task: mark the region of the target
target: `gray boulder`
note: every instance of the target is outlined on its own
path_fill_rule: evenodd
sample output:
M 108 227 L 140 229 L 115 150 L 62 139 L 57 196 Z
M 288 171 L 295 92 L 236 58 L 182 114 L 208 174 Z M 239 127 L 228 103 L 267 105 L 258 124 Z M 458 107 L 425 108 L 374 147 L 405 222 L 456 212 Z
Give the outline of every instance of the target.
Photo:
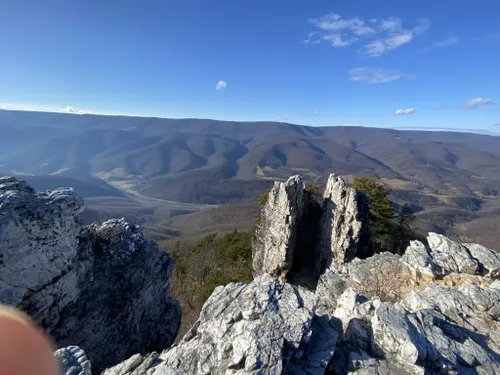
M 462 273 L 476 275 L 482 275 L 494 279 L 500 278 L 500 255 L 494 251 L 477 244 L 461 244 L 451 240 L 442 235 L 434 233 L 429 233 L 428 238 L 429 248 L 419 241 L 411 241 L 402 259 L 412 271 L 415 277 L 430 280 L 438 279 L 452 273 Z
M 110 220 L 101 224 L 93 224 L 83 230 L 81 234 L 79 252 L 83 258 L 86 253 L 91 264 L 89 271 L 80 282 L 82 296 L 62 311 L 59 325 L 50 332 L 60 345 L 76 344 L 85 349 L 92 361 L 93 367 L 98 370 L 122 360 L 138 352 L 147 352 L 166 348 L 174 341 L 180 322 L 180 307 L 177 301 L 172 299 L 169 294 L 169 281 L 174 264 L 173 259 L 167 254 L 160 251 L 154 241 L 144 237 L 139 227 L 129 224 L 123 220 Z
M 491 278 L 496 279 L 500 279 L 500 254 L 479 244 L 465 243 L 464 245 L 469 251 L 472 256 L 481 264 L 482 268 L 482 274 Z
M 453 241 L 442 235 L 430 232 L 427 239 L 429 246 L 432 250 L 432 255 L 434 263 L 436 264 L 448 273 L 455 272 L 473 274 L 478 274 L 480 269 L 478 261 L 474 259 L 469 251 L 465 246 Z

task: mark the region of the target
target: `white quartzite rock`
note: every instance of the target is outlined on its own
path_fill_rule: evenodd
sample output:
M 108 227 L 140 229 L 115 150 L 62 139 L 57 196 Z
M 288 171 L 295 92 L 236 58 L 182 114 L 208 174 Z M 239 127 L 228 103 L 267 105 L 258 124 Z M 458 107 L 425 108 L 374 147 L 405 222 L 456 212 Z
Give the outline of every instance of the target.
M 324 194 L 323 213 L 321 220 L 321 237 L 320 241 L 321 251 L 321 261 L 325 264 L 326 268 L 331 268 L 340 270 L 344 264 L 354 259 L 365 251 L 364 246 L 367 245 L 369 233 L 368 228 L 368 203 L 366 197 L 354 189 L 347 186 L 343 179 L 332 174 L 329 178 L 327 184 Z
M 468 249 L 472 256 L 480 262 L 483 268 L 485 275 L 495 279 L 500 279 L 500 255 L 496 252 L 481 245 L 475 244 L 466 243 L 462 245 Z
M 419 241 L 411 241 L 410 245 L 403 256 L 402 259 L 414 273 L 420 277 L 439 278 L 451 273 L 481 274 L 494 279 L 500 278 L 500 255 L 494 251 L 477 244 L 461 244 L 453 241 L 442 235 L 430 232 L 428 238 L 429 248 Z
M 160 354 L 158 362 L 139 374 L 167 375 L 172 374 L 284 374 L 293 369 L 294 373 L 323 374 L 332 354 L 336 341 L 336 336 L 329 335 L 323 336 L 323 346 L 318 346 L 322 341 L 311 342 L 312 338 L 325 333 L 335 334 L 334 328 L 324 321 L 313 322 L 317 299 L 314 294 L 301 288 L 284 283 L 268 275 L 264 275 L 257 278 L 249 285 L 232 283 L 224 287 L 218 287 L 205 304 L 199 319 L 178 345 Z M 116 367 L 106 371 L 103 375 L 129 375 L 138 366 L 137 362 L 125 372 Z M 138 356 L 129 359 L 126 363 L 137 361 Z
M 304 184 L 300 176 L 292 176 L 284 183 L 275 182 L 273 187 L 269 193 L 268 199 L 262 211 L 261 220 L 257 228 L 255 238 L 253 244 L 253 268 L 254 276 L 258 276 L 266 273 L 275 276 L 279 276 L 288 272 L 292 266 L 295 249 L 295 241 L 301 217 L 305 208 L 304 205 Z

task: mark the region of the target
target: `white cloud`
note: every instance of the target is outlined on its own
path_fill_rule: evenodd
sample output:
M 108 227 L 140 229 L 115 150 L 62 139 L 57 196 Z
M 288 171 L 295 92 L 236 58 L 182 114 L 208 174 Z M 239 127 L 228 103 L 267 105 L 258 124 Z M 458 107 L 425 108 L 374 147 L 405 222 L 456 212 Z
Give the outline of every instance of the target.
M 378 68 L 360 67 L 362 68 L 354 68 L 349 70 L 349 78 L 351 81 L 358 82 L 373 84 L 385 83 L 397 80 L 402 78 L 407 77 L 404 73 L 399 70 L 384 69 Z
M 366 43 L 361 50 L 362 53 L 371 56 L 378 56 L 389 51 L 400 47 L 410 42 L 414 37 L 423 33 L 430 27 L 430 21 L 426 19 L 418 19 L 414 28 L 403 28 L 401 19 L 396 17 L 391 17 L 383 19 L 370 19 L 368 22 L 358 17 L 344 18 L 336 13 L 332 13 L 319 18 L 310 19 L 307 21 L 319 29 L 308 34 L 308 38 L 303 42 L 311 44 L 317 44 L 322 41 L 330 43 L 334 47 L 345 47 L 360 42 Z
M 397 115 L 411 115 L 415 113 L 415 109 L 413 108 L 408 108 L 406 109 L 400 109 L 396 110 L 394 114 Z
M 466 101 L 462 104 L 463 108 L 470 109 L 476 109 L 480 106 L 483 105 L 492 104 L 494 103 L 493 100 L 485 98 L 477 97 L 479 98 L 474 98 L 467 101 Z
M 348 30 L 352 31 L 353 35 L 361 36 L 370 34 L 375 33 L 375 29 L 372 27 L 366 24 L 366 22 L 361 19 L 357 17 L 348 18 L 344 18 L 336 13 L 332 13 L 325 16 L 315 19 L 311 19 L 308 21 L 317 27 L 322 30 L 332 32 L 340 32 Z
M 308 44 L 319 44 L 320 42 L 319 40 L 315 40 L 314 37 L 319 33 L 317 32 L 311 32 L 309 33 L 308 34 L 307 39 L 304 40 L 303 43 Z
M 441 47 L 451 46 L 459 43 L 459 39 L 453 34 L 451 34 L 448 38 L 441 41 L 435 42 L 432 45 L 432 47 L 440 48 Z
M 83 114 L 86 112 L 80 109 L 77 109 L 70 106 L 68 106 L 65 108 L 65 112 L 75 114 Z
M 348 38 L 339 34 L 328 34 L 330 35 L 326 35 L 322 36 L 322 40 L 329 42 L 334 47 L 342 47 L 350 45 L 356 42 L 358 39 L 355 37 Z
M 227 87 L 227 82 L 226 82 L 222 80 L 221 80 L 217 83 L 216 88 L 216 89 L 220 91 L 221 90 L 222 90 Z
M 417 20 L 417 26 L 405 29 L 402 25 L 401 19 L 395 17 L 391 17 L 387 19 L 378 21 L 379 29 L 380 29 L 379 38 L 363 46 L 361 52 L 369 56 L 379 56 L 389 51 L 396 49 L 409 43 L 417 36 L 427 31 L 430 26 L 430 20 L 422 19 Z
M 313 115 L 317 116 L 321 115 L 321 111 L 317 111 L 313 112 Z

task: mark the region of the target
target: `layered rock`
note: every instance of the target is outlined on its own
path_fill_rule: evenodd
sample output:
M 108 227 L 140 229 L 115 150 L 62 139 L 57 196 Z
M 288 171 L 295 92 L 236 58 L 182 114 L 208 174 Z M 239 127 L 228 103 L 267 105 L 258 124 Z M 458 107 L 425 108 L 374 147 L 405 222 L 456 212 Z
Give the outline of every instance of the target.
M 296 240 L 300 224 L 305 211 L 305 197 L 304 184 L 300 176 L 293 176 L 284 183 L 275 182 L 274 186 L 269 192 L 268 199 L 263 208 L 259 224 L 257 228 L 253 243 L 253 272 L 255 277 L 264 274 L 269 274 L 275 276 L 286 276 L 292 268 L 294 257 L 297 247 Z
M 0 301 L 19 308 L 27 313 L 53 336 L 59 345 L 78 345 L 87 352 L 95 371 L 116 363 L 135 353 L 165 348 L 172 343 L 178 328 L 180 317 L 179 304 L 169 296 L 169 279 L 175 261 L 167 254 L 160 252 L 155 242 L 144 237 L 140 229 L 121 220 L 112 220 L 84 228 L 82 219 L 83 201 L 70 189 L 58 189 L 51 192 L 38 193 L 23 182 L 10 177 L 0 179 Z
M 324 263 L 320 266 L 321 274 L 327 268 L 341 270 L 343 265 L 357 257 L 365 255 L 369 240 L 368 217 L 369 208 L 366 196 L 352 188 L 348 187 L 342 178 L 331 174 L 328 180 L 324 194 L 323 211 L 321 220 L 320 243 L 320 249 L 321 256 L 319 260 Z

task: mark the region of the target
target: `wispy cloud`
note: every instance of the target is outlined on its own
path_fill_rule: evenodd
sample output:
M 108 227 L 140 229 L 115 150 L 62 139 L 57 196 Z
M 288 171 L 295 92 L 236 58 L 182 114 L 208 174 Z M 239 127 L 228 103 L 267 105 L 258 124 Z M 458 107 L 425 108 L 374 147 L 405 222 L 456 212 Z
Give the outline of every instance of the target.
M 412 28 L 404 28 L 400 19 L 393 17 L 392 18 L 380 21 L 379 22 L 382 32 L 381 37 L 365 45 L 361 50 L 361 52 L 369 56 L 379 56 L 387 52 L 403 46 L 409 43 L 417 36 L 427 31 L 430 26 L 430 21 L 426 19 L 419 19 L 416 26 Z
M 485 98 L 479 97 L 478 98 L 474 98 L 466 101 L 462 103 L 462 107 L 468 109 L 476 109 L 481 106 L 483 105 L 494 104 L 493 100 Z
M 345 18 L 335 13 L 331 13 L 327 15 L 319 18 L 310 19 L 307 21 L 319 29 L 308 34 L 307 43 L 316 44 L 323 42 L 329 43 L 334 47 L 345 47 L 357 43 L 365 43 L 359 52 L 371 56 L 378 56 L 409 43 L 414 37 L 423 33 L 430 27 L 430 21 L 426 19 L 418 19 L 415 26 L 410 28 L 403 27 L 401 19 L 396 17 L 391 17 L 383 19 L 376 19 L 364 20 L 358 17 Z
M 318 116 L 322 114 L 321 111 L 314 111 L 313 114 L 314 116 Z
M 308 33 L 307 37 L 304 41 L 303 39 L 303 43 L 308 44 L 319 44 L 320 42 L 320 41 L 316 39 L 315 41 L 314 37 L 319 33 L 317 32 L 311 32 L 309 33 Z
M 364 67 L 354 68 L 349 70 L 349 79 L 352 81 L 373 84 L 386 83 L 406 77 L 408 76 L 399 70 Z
M 225 89 L 227 86 L 227 82 L 226 82 L 222 80 L 221 80 L 217 83 L 216 88 L 216 90 L 220 90 L 218 91 Z
M 492 126 L 499 127 L 500 127 L 500 122 L 495 124 Z
M 446 39 L 432 43 L 432 47 L 438 48 L 455 45 L 459 43 L 459 39 L 455 34 L 451 34 Z
M 413 108 L 409 108 L 405 109 L 400 109 L 396 110 L 394 114 L 400 116 L 404 116 L 411 115 L 415 113 L 415 109 Z

